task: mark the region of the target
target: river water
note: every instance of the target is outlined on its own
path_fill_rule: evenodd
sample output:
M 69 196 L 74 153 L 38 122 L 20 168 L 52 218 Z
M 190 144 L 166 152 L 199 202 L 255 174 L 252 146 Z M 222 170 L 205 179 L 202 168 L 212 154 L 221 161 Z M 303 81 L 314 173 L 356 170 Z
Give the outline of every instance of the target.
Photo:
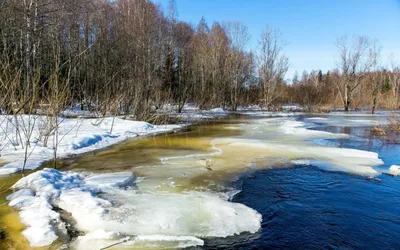
M 167 232 L 179 234 L 182 227 L 189 234 L 204 239 L 204 246 L 192 247 L 188 249 L 393 249 L 400 249 L 400 178 L 382 174 L 392 165 L 400 163 L 400 145 L 383 145 L 380 140 L 369 137 L 366 131 L 371 124 L 384 123 L 386 115 L 373 116 L 365 114 L 344 115 L 333 114 L 314 118 L 302 117 L 264 118 L 260 115 L 246 118 L 236 116 L 209 124 L 190 127 L 187 131 L 128 141 L 105 150 L 87 154 L 71 159 L 60 160 L 59 165 L 63 170 L 96 172 L 131 171 L 143 179 L 137 186 L 142 196 L 122 196 L 120 200 L 139 203 L 137 211 L 146 210 L 184 218 L 185 222 L 171 228 Z M 192 207 L 215 196 L 200 196 L 204 194 L 224 195 L 233 202 L 243 204 L 262 215 L 261 228 L 256 232 L 224 237 L 202 237 L 198 235 L 216 235 L 233 234 L 236 230 L 217 227 L 214 220 L 209 220 L 209 224 L 198 228 L 205 219 L 200 208 Z M 27 242 L 19 233 L 24 227 L 19 221 L 17 212 L 4 205 L 0 207 L 0 227 L 5 232 L 0 244 L 4 249 L 28 249 Z M 253 224 L 252 217 L 239 219 L 227 217 L 221 212 L 220 220 L 232 220 L 232 224 L 222 224 L 235 228 L 247 227 L 246 220 Z M 5 202 L 6 189 L 20 177 L 15 175 L 0 180 L 5 184 L 1 190 L 0 202 Z M 129 225 L 140 231 L 153 231 L 152 222 L 145 226 Z M 135 246 L 137 248 L 166 246 L 152 244 Z M 363 152 L 370 151 L 377 153 L 380 160 L 373 154 Z M 194 201 L 191 191 L 200 199 Z M 56 249 L 63 243 L 59 242 L 52 247 Z M 79 244 L 70 244 L 72 248 L 79 248 Z M 176 206 L 184 207 L 185 215 Z M 118 246 L 122 249 L 132 248 L 132 246 Z M 138 215 L 144 217 L 149 216 L 147 212 Z

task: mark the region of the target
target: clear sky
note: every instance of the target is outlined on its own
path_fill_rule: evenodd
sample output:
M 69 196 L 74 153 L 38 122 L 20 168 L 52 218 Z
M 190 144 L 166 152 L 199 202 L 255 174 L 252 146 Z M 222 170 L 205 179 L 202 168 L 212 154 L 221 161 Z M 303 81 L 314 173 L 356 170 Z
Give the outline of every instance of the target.
M 356 35 L 368 36 L 379 40 L 383 47 L 382 63 L 387 64 L 389 56 L 392 52 L 400 65 L 400 0 L 175 0 L 179 19 L 197 25 L 201 17 L 205 18 L 210 27 L 214 21 L 239 21 L 247 25 L 252 38 L 249 48 L 256 49 L 261 31 L 267 25 L 273 28 L 278 28 L 283 34 L 284 39 L 288 42 L 285 52 L 291 63 L 291 67 L 286 77 L 291 78 L 296 70 L 301 77 L 303 70 L 320 69 L 326 71 L 336 67 L 336 51 L 335 42 L 338 37 L 345 35 L 351 36 Z M 169 0 L 153 0 L 163 6 L 168 6 Z

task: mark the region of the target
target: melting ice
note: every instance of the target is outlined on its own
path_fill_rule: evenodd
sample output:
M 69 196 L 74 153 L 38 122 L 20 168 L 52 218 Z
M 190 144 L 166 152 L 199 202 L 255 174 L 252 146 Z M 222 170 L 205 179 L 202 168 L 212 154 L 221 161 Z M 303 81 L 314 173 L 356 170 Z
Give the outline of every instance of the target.
M 181 193 L 154 193 L 144 192 L 132 186 L 136 179 L 134 175 L 128 172 L 93 175 L 88 175 L 71 172 L 63 172 L 53 169 L 44 169 L 21 179 L 14 186 L 18 191 L 9 196 L 10 205 L 19 209 L 22 222 L 28 227 L 22 233 L 30 242 L 32 246 L 46 246 L 58 239 L 66 237 L 66 224 L 60 218 L 60 214 L 54 211 L 54 207 L 59 207 L 72 215 L 78 229 L 87 234 L 79 237 L 72 243 L 72 247 L 83 249 L 98 249 L 115 243 L 125 239 L 124 245 L 131 246 L 137 246 L 164 244 L 168 244 L 172 247 L 203 245 L 202 237 L 224 237 L 246 232 L 255 233 L 260 229 L 261 215 L 252 209 L 240 204 L 229 202 L 223 196 L 216 193 L 197 192 L 193 191 Z

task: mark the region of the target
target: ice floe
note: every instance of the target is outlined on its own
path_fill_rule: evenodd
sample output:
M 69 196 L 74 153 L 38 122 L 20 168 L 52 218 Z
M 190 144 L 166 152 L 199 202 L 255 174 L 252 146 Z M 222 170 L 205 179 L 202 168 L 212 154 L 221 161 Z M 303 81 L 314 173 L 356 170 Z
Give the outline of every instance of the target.
M 400 176 L 400 166 L 394 165 L 392 165 L 389 169 L 389 173 L 392 175 L 396 176 Z
M 388 123 L 387 116 L 380 115 L 360 114 L 342 114 L 340 115 L 332 113 L 328 113 L 322 117 L 314 117 L 306 118 L 305 121 L 315 123 L 321 125 L 326 125 L 343 127 L 347 126 L 348 127 L 363 127 L 368 126 L 385 125 Z
M 63 210 L 70 214 L 76 223 L 74 227 L 86 234 L 77 238 L 70 247 L 81 249 L 97 249 L 113 244 L 122 240 L 124 244 L 137 246 L 155 246 L 168 243 L 169 247 L 181 247 L 203 245 L 203 237 L 225 237 L 245 232 L 256 233 L 261 227 L 261 215 L 252 209 L 240 204 L 230 202 L 218 193 L 191 191 L 180 193 L 150 192 L 142 191 L 132 185 L 137 178 L 130 172 L 95 174 L 68 172 L 63 172 L 53 169 L 44 169 L 24 177 L 13 186 L 16 192 L 7 197 L 10 201 L 9 205 L 19 209 L 21 220 L 27 227 L 22 233 L 28 239 L 32 246 L 46 246 L 57 240 L 61 240 L 66 237 L 66 225 L 55 208 Z
M 213 143 L 217 146 L 224 148 L 232 147 L 252 149 L 255 154 L 262 156 L 274 158 L 279 157 L 284 159 L 301 160 L 309 160 L 310 165 L 312 161 L 316 166 L 329 170 L 347 172 L 367 176 L 376 176 L 378 173 L 373 167 L 383 164 L 383 161 L 379 158 L 377 153 L 353 149 L 340 148 L 308 145 L 301 145 L 270 142 L 254 139 L 226 138 L 224 139 L 214 139 Z

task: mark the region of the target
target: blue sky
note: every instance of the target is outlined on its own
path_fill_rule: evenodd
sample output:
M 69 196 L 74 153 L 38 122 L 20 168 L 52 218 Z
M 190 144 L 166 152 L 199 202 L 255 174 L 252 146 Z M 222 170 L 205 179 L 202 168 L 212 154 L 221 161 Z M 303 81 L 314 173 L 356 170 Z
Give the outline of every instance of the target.
M 400 0 L 263 0 L 175 0 L 179 19 L 196 25 L 203 16 L 210 27 L 214 21 L 239 21 L 247 25 L 252 38 L 249 48 L 256 50 L 260 34 L 266 25 L 280 29 L 284 38 L 289 43 L 284 51 L 291 61 L 291 67 L 286 77 L 291 78 L 296 70 L 301 77 L 303 70 L 319 69 L 326 71 L 335 67 L 336 55 L 335 40 L 339 37 L 345 35 L 363 35 L 378 39 L 383 47 L 382 64 L 387 63 L 388 57 L 392 52 L 400 65 Z M 168 0 L 153 0 L 163 6 L 168 6 Z

